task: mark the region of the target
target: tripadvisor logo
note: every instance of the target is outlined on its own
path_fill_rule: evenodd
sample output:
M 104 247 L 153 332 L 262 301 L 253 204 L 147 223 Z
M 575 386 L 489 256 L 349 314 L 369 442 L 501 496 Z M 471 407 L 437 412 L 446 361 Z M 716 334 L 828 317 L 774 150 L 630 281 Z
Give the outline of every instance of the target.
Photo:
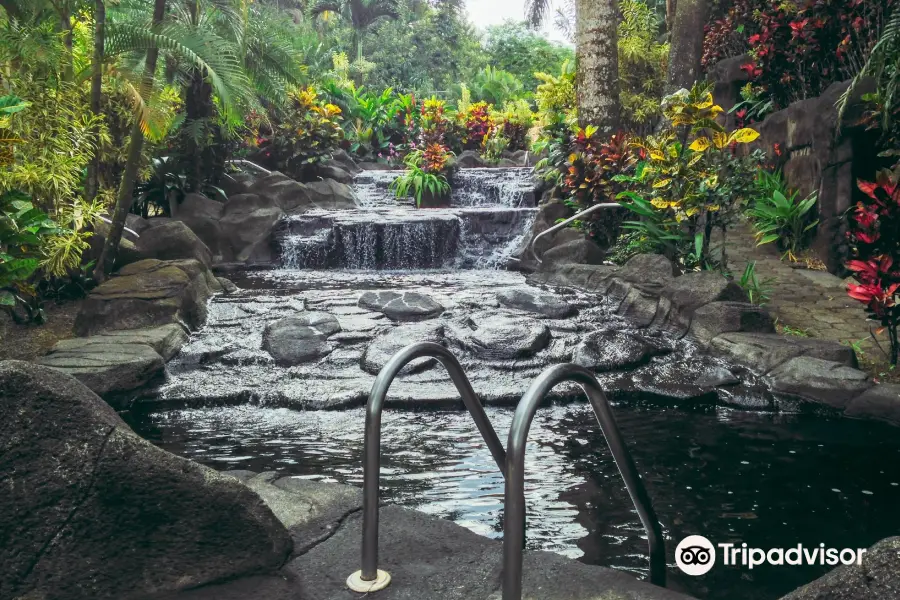
M 861 565 L 866 549 L 846 549 L 826 548 L 824 544 L 809 549 L 801 544 L 790 548 L 775 548 L 767 550 L 750 547 L 746 544 L 722 543 L 715 545 L 705 537 L 694 535 L 686 538 L 678 544 L 675 554 L 676 563 L 680 570 L 686 574 L 696 576 L 705 574 L 711 570 L 717 559 L 717 547 L 721 553 L 722 564 L 726 566 L 743 566 L 751 570 L 764 564 L 778 566 L 820 565 L 825 566 L 850 565 L 854 564 Z

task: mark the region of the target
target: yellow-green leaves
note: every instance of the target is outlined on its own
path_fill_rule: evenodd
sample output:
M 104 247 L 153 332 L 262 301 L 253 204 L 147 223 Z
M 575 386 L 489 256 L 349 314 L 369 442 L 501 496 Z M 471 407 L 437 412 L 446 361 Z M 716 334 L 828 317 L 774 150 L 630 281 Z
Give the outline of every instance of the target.
M 732 133 L 729 139 L 729 142 L 734 142 L 743 144 L 750 143 L 756 140 L 760 135 L 758 132 L 750 128 L 743 128 Z

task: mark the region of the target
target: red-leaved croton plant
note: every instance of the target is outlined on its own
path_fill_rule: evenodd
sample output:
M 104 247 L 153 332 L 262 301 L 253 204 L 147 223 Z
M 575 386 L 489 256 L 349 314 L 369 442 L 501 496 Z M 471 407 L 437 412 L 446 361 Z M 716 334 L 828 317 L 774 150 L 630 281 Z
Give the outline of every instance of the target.
M 900 164 L 893 170 L 882 170 L 874 182 L 858 181 L 858 187 L 868 197 L 850 210 L 848 235 L 854 259 L 846 263 L 857 283 L 848 285 L 848 292 L 851 297 L 865 304 L 871 320 L 878 322 L 888 332 L 891 346 L 890 353 L 891 363 L 897 365 L 899 348 L 898 329 L 900 325 Z

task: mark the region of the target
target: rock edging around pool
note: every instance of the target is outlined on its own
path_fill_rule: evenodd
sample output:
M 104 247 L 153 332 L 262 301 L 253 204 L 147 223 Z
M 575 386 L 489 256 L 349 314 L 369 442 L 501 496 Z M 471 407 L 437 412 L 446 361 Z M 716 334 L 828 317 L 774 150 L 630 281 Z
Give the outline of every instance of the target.
M 900 426 L 900 385 L 888 384 L 877 385 L 859 369 L 853 349 L 833 341 L 777 335 L 771 315 L 764 309 L 749 303 L 746 293 L 736 284 L 713 272 L 690 273 L 676 278 L 671 261 L 660 255 L 637 255 L 621 267 L 603 265 L 557 264 L 528 277 L 529 283 L 575 288 L 599 294 L 615 307 L 615 312 L 642 327 L 663 330 L 680 337 L 689 337 L 711 354 L 744 366 L 764 376 L 776 396 L 813 403 L 852 417 L 877 419 Z
M 236 289 L 233 283 L 223 278 L 216 278 L 204 263 L 194 259 L 168 260 L 145 259 L 125 266 L 89 294 L 76 317 L 75 330 L 77 337 L 60 341 L 38 363 L 73 376 L 117 408 L 125 407 L 130 401 L 130 393 L 163 376 L 166 370 L 166 362 L 176 355 L 189 338 L 189 334 L 206 323 L 208 300 L 217 293 L 228 293 Z
M 71 600 L 203 599 L 283 600 L 356 598 L 343 584 L 349 574 L 359 569 L 362 493 L 354 487 L 244 472 L 224 474 L 163 451 L 137 436 L 103 400 L 74 378 L 51 368 L 18 361 L 0 361 L 0 483 L 4 491 L 0 502 L 0 598 L 64 598 Z M 381 567 L 391 572 L 395 581 L 378 599 L 488 600 L 497 597 L 500 585 L 502 542 L 485 538 L 451 522 L 406 509 L 388 506 L 381 509 Z M 644 583 L 620 571 L 581 564 L 550 552 L 525 553 L 525 596 L 548 600 L 593 600 L 602 589 L 612 597 L 634 600 L 688 600 L 687 596 Z

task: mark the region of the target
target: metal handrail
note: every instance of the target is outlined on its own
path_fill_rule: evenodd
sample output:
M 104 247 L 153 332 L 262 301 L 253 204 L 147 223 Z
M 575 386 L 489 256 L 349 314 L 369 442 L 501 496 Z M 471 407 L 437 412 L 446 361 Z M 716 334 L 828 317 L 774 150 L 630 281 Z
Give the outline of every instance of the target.
M 548 368 L 532 384 L 520 401 L 511 424 L 507 445 L 504 520 L 502 600 L 522 600 L 522 588 L 523 552 L 525 528 L 524 465 L 527 436 L 537 409 L 549 391 L 558 384 L 567 381 L 577 383 L 587 395 L 618 468 L 648 536 L 650 560 L 650 582 L 664 588 L 666 579 L 665 547 L 660 525 L 634 463 L 621 436 L 607 399 L 594 374 L 582 367 L 572 364 L 563 364 Z
M 257 164 L 247 160 L 243 159 L 235 159 L 233 160 L 228 160 L 226 164 L 243 165 L 249 166 L 252 169 L 259 171 L 268 176 L 273 172 Z
M 543 261 L 536 255 L 535 246 L 537 241 L 544 236 L 558 231 L 574 221 L 595 211 L 600 209 L 617 208 L 622 208 L 622 205 L 615 203 L 600 203 L 592 206 L 561 222 L 535 236 L 530 245 L 530 251 L 535 260 L 541 265 Z
M 501 472 L 505 477 L 507 460 L 506 453 L 476 394 L 456 357 L 447 349 L 437 343 L 423 342 L 405 347 L 393 356 L 380 371 L 373 385 L 367 404 L 364 449 L 364 475 L 362 569 L 348 578 L 348 586 L 355 577 L 358 583 L 381 581 L 380 586 L 368 588 L 364 591 L 375 591 L 387 586 L 390 576 L 378 570 L 378 540 L 381 417 L 386 396 L 390 386 L 402 369 L 411 361 L 423 357 L 436 358 L 447 370 Z

